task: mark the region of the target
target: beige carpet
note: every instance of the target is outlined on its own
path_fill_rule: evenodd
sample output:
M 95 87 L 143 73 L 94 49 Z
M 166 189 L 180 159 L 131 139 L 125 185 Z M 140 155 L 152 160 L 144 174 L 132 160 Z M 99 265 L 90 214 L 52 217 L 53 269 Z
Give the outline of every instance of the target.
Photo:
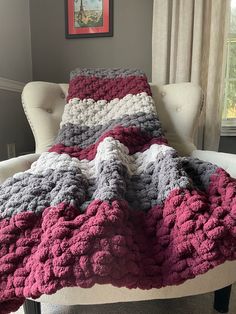
M 120 303 L 103 305 L 81 306 L 70 306 L 72 307 L 41 304 L 42 314 L 211 314 L 216 313 L 213 309 L 213 292 L 208 294 L 201 295 L 176 299 L 165 300 L 145 301 L 140 302 Z M 229 314 L 236 314 L 236 283 L 231 291 L 230 309 Z M 15 313 L 19 314 L 24 314 L 23 309 L 21 309 Z

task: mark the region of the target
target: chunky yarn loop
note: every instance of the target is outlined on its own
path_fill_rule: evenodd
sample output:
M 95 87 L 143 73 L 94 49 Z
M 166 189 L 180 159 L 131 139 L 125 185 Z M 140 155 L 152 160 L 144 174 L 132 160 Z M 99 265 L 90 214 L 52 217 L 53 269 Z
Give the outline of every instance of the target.
M 44 294 L 51 294 L 64 287 L 77 286 L 88 288 L 96 284 L 111 284 L 120 287 L 148 289 L 180 284 L 226 261 L 236 259 L 236 180 L 232 178 L 223 170 L 212 164 L 191 158 L 179 157 L 176 151 L 169 146 L 163 134 L 146 76 L 141 70 L 121 69 L 77 69 L 72 72 L 68 95 L 59 132 L 54 144 L 48 152 L 43 153 L 28 171 L 16 174 L 4 182 L 0 188 L 0 314 L 6 314 L 19 308 L 26 298 L 37 298 Z

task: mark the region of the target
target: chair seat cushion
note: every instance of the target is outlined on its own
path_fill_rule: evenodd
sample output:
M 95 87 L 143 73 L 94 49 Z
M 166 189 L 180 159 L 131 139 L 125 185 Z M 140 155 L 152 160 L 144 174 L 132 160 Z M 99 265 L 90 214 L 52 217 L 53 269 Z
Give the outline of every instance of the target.
M 66 305 L 87 304 L 100 304 L 122 302 L 126 302 L 147 300 L 158 299 L 175 298 L 206 293 L 220 289 L 235 282 L 236 282 L 236 261 L 230 262 L 228 261 L 221 265 L 220 265 L 204 274 L 200 275 L 193 279 L 191 279 L 180 285 L 176 286 L 169 286 L 164 288 L 147 290 L 136 289 L 118 288 L 111 285 L 95 285 L 88 289 L 77 287 L 64 288 L 51 295 L 43 295 L 35 301 L 46 303 Z

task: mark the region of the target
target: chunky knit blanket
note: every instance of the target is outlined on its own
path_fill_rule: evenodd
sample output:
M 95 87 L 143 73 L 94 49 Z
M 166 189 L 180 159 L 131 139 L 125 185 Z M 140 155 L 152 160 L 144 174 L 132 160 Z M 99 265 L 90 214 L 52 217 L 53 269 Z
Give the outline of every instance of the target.
M 103 284 L 109 283 L 118 287 L 149 289 L 179 284 L 228 260 L 236 259 L 236 180 L 231 178 L 224 170 L 212 164 L 191 158 L 179 157 L 176 151 L 168 145 L 161 128 L 146 77 L 140 70 L 129 70 L 81 69 L 73 72 L 59 133 L 52 148 L 41 155 L 28 171 L 16 174 L 0 186 L 0 314 L 7 313 L 18 308 L 26 298 L 37 298 L 43 294 L 52 294 L 63 287 L 74 286 L 89 288 L 96 283 Z

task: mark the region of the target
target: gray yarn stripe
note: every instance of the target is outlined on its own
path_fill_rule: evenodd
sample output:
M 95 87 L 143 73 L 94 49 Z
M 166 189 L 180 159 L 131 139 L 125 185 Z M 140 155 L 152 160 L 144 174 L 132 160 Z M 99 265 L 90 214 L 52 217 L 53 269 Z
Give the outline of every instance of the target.
M 146 211 L 158 204 L 162 204 L 172 190 L 178 188 L 182 189 L 191 188 L 191 184 L 185 172 L 181 167 L 181 160 L 173 155 L 173 153 L 167 153 L 164 158 L 163 154 L 159 154 L 157 160 L 153 162 L 148 165 L 145 171 L 138 176 L 132 176 L 129 183 L 127 187 L 126 198 L 133 208 L 141 209 Z
M 151 163 L 147 166 L 147 170 L 142 172 L 138 175 L 129 175 L 126 167 L 120 160 L 116 159 L 99 162 L 96 177 L 89 180 L 84 177 L 79 169 L 74 168 L 69 171 L 50 169 L 46 170 L 43 175 L 24 173 L 18 174 L 16 178 L 10 178 L 2 185 L 0 193 L 0 218 L 6 218 L 21 212 L 28 211 L 32 211 L 36 213 L 40 213 L 46 208 L 52 205 L 56 205 L 62 202 L 66 202 L 75 206 L 81 209 L 85 209 L 92 200 L 97 199 L 104 200 L 125 199 L 129 202 L 130 206 L 138 210 L 147 210 L 163 201 L 168 193 L 175 187 L 187 187 L 189 184 L 187 178 L 179 176 L 179 172 L 176 167 L 178 159 L 167 155 L 164 159 L 162 153 L 157 164 Z M 171 178 L 176 180 L 171 182 Z M 158 174 L 160 176 L 157 181 Z M 168 171 L 168 176 L 165 175 Z M 166 184 L 167 180 L 169 184 Z
M 71 71 L 70 75 L 70 79 L 72 79 L 76 77 L 77 76 L 95 76 L 101 78 L 108 78 L 106 79 L 122 77 L 135 76 L 141 76 L 146 77 L 144 72 L 138 69 L 131 69 L 113 68 L 76 68 L 75 70 Z
M 178 159 L 166 155 L 164 159 L 160 153 L 159 163 L 155 167 L 154 163 L 147 164 L 147 170 L 142 171 L 139 175 L 129 175 L 126 167 L 119 159 L 106 160 L 99 163 L 96 177 L 89 180 L 84 177 L 78 167 L 70 170 L 70 171 L 51 169 L 46 170 L 43 175 L 26 173 L 18 174 L 16 178 L 9 178 L 2 186 L 0 192 L 0 218 L 6 218 L 18 213 L 26 211 L 31 211 L 39 213 L 49 206 L 58 204 L 62 202 L 67 202 L 79 208 L 85 209 L 92 200 L 97 199 L 104 200 L 125 199 L 129 202 L 130 206 L 140 210 L 147 210 L 151 207 L 162 202 L 171 189 L 178 187 L 188 187 L 188 180 L 184 177 L 180 177 L 176 165 Z M 176 180 L 171 182 L 171 178 Z M 157 181 L 158 174 L 160 176 Z M 169 184 L 165 184 L 168 180 Z M 168 172 L 168 177 L 165 173 Z
M 197 159 L 189 158 L 176 157 L 174 152 L 167 152 L 164 157 L 161 152 L 158 156 L 157 160 L 148 164 L 146 170 L 137 175 L 128 176 L 128 172 L 125 166 L 119 160 L 103 161 L 99 166 L 99 171 L 97 179 L 96 189 L 93 195 L 93 199 L 109 200 L 116 199 L 123 199 L 127 200 L 130 206 L 135 209 L 147 211 L 158 204 L 161 205 L 169 195 L 169 193 L 175 189 L 188 189 L 196 188 L 192 183 L 192 179 L 199 183 L 205 191 L 208 187 L 210 182 L 210 176 L 215 172 L 217 167 L 209 163 L 201 161 Z
M 104 125 L 97 125 L 92 127 L 86 126 L 82 126 L 75 124 L 70 123 L 63 125 L 55 141 L 55 145 L 59 143 L 68 146 L 72 146 L 77 145 L 84 148 L 96 142 L 98 138 L 106 132 L 113 129 L 117 126 L 120 125 L 124 127 L 131 127 L 129 126 L 139 127 L 143 131 L 149 134 L 153 137 L 160 137 L 164 136 L 162 131 L 160 122 L 154 114 L 148 114 L 141 112 L 133 115 L 125 115 L 118 119 L 111 120 L 110 122 Z
M 216 172 L 217 166 L 208 162 L 203 161 L 196 158 L 190 157 L 181 157 L 182 163 L 182 165 L 186 172 L 188 176 L 192 179 L 193 185 L 195 189 L 199 189 L 203 191 L 207 191 L 210 182 L 210 178 L 212 174 Z
M 108 200 L 119 199 L 124 199 L 128 201 L 130 206 L 135 209 L 147 211 L 154 206 L 163 202 L 171 191 L 176 188 L 186 188 L 191 186 L 185 172 L 178 169 L 181 162 L 178 158 L 174 158 L 171 155 L 163 157 L 162 153 L 161 155 L 156 163 L 150 163 L 147 167 L 145 171 L 138 175 L 128 176 L 126 167 L 118 160 L 112 160 L 111 162 L 104 161 L 100 164 L 96 190 L 93 196 L 94 199 Z
M 188 158 L 176 157 L 174 152 L 169 152 L 164 155 L 161 152 L 155 162 L 150 162 L 142 172 L 137 175 L 129 175 L 126 167 L 119 159 L 105 160 L 99 163 L 97 169 L 96 178 L 87 179 L 81 173 L 80 168 L 73 168 L 68 171 L 51 169 L 46 170 L 43 175 L 26 173 L 19 174 L 15 177 L 9 179 L 1 186 L 0 193 L 0 219 L 7 218 L 18 213 L 26 211 L 32 211 L 36 213 L 40 213 L 46 208 L 50 206 L 65 202 L 75 206 L 82 211 L 86 209 L 90 202 L 95 199 L 106 200 L 123 199 L 127 200 L 130 206 L 135 209 L 147 211 L 151 208 L 158 204 L 162 204 L 173 189 L 179 188 L 184 189 L 189 188 L 193 188 L 191 179 L 204 190 L 208 188 L 210 177 L 216 170 L 217 166 L 192 158 Z
M 6 218 L 21 212 L 28 211 L 32 211 L 36 213 L 39 213 L 49 206 L 58 204 L 62 202 L 66 202 L 79 208 L 79 207 L 86 199 L 88 192 L 88 188 L 89 182 L 81 173 L 79 169 L 76 171 L 60 171 L 49 169 L 42 175 L 23 173 L 17 175 L 17 178 L 13 177 L 8 179 L 1 185 L 0 194 L 0 218 Z

